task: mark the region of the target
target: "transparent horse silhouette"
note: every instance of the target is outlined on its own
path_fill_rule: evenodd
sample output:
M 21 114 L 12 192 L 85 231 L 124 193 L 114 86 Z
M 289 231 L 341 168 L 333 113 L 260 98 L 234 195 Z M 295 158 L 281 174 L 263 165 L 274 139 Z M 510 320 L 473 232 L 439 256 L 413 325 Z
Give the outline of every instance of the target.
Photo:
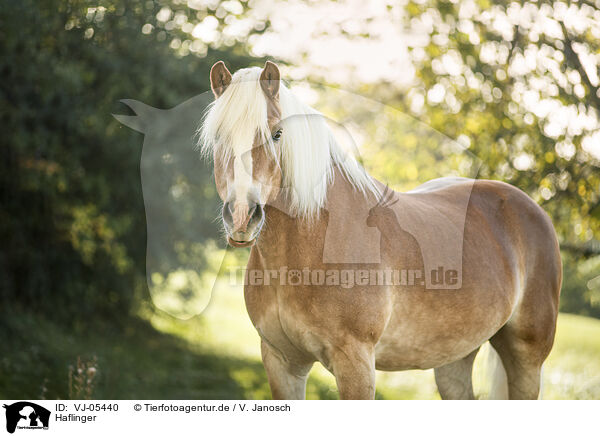
M 138 101 L 128 99 L 120 100 L 134 111 L 135 115 L 112 115 L 122 124 L 144 134 L 140 166 L 147 227 L 146 276 L 153 303 L 160 309 L 178 318 L 188 319 L 203 312 L 209 305 L 218 277 L 224 273 L 225 258 L 229 252 L 223 239 L 218 237 L 221 232 L 219 199 L 214 184 L 212 163 L 201 158 L 197 148 L 197 131 L 207 107 L 213 100 L 213 93 L 206 92 L 190 99 L 168 110 L 154 108 Z M 369 207 L 352 217 L 339 214 L 335 196 L 330 196 L 326 205 L 329 221 L 322 261 L 333 264 L 354 263 L 379 263 L 380 232 L 378 228 L 367 225 Z M 462 229 L 443 251 L 423 254 L 426 264 L 440 264 L 439 259 L 460 259 L 462 248 Z M 351 133 L 342 125 L 328 118 L 328 123 L 339 141 L 343 141 L 345 148 L 357 155 L 358 150 Z M 413 128 L 420 131 L 426 129 L 429 135 L 439 136 L 439 143 L 447 143 L 450 139 L 415 121 Z M 420 243 L 431 246 L 431 241 L 420 241 L 421 236 L 412 230 L 408 221 L 407 231 Z M 348 234 L 353 234 L 352 245 L 361 249 L 340 250 L 340 246 L 348 244 Z M 271 205 L 287 213 L 283 204 Z M 382 106 L 375 102 L 374 110 L 380 110 Z M 465 214 L 468 202 L 468 195 L 464 200 Z M 359 96 L 358 101 L 363 102 L 367 100 Z M 427 287 L 435 287 L 428 280 Z M 457 270 L 461 265 L 450 265 Z M 429 188 L 430 182 L 420 189 Z
M 219 206 L 212 178 L 212 167 L 201 159 L 195 147 L 195 134 L 205 109 L 212 100 L 212 94 L 204 93 L 188 100 L 169 110 L 157 109 L 135 100 L 121 100 L 134 111 L 135 115 L 112 115 L 121 123 L 145 135 L 140 164 L 142 188 L 146 215 L 147 235 L 146 268 L 147 282 L 154 304 L 159 308 L 178 318 L 186 319 L 202 312 L 209 302 L 216 275 L 202 275 L 208 264 L 213 265 L 216 260 L 210 257 L 210 251 L 218 252 L 217 247 L 208 250 L 207 243 L 214 240 L 220 228 L 215 220 Z M 219 266 L 224 255 L 220 253 Z

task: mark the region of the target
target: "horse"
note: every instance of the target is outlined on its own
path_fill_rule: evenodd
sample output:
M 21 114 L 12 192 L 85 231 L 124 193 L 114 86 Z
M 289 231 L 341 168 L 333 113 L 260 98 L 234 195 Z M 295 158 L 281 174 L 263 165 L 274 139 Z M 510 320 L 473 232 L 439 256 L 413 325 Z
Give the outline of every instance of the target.
M 394 192 L 366 172 L 352 153 L 337 142 L 322 114 L 299 100 L 283 82 L 277 65 L 269 61 L 262 67 L 244 68 L 232 75 L 221 60 L 210 69 L 210 85 L 215 98 L 205 112 L 199 128 L 199 146 L 203 154 L 213 160 L 216 188 L 223 202 L 222 221 L 228 243 L 234 247 L 251 247 L 243 293 L 247 312 L 260 337 L 262 357 L 273 399 L 304 399 L 308 373 L 317 360 L 334 375 L 340 399 L 374 399 L 376 370 L 433 369 L 441 399 L 474 399 L 471 374 L 475 356 L 482 345 L 489 341 L 499 362 L 493 379 L 504 380 L 507 399 L 535 399 L 539 396 L 542 365 L 553 345 L 563 273 L 558 242 L 550 217 L 525 192 L 500 181 L 447 178 L 437 179 L 409 192 Z M 440 261 L 453 267 L 443 271 L 436 267 Z

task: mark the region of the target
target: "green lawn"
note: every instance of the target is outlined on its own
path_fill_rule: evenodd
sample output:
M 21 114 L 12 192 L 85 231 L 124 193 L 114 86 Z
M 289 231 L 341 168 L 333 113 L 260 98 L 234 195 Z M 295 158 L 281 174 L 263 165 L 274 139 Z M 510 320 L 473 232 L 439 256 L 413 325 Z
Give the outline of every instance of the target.
M 546 363 L 544 370 L 544 398 L 553 399 L 600 399 L 600 320 L 586 317 L 568 314 L 560 314 L 556 338 L 553 350 Z
M 253 371 L 259 374 L 262 369 L 260 363 L 239 358 L 226 357 L 210 353 L 203 353 L 182 339 L 156 331 L 145 321 L 133 318 L 118 327 L 112 324 L 96 322 L 81 329 L 61 327 L 41 316 L 34 316 L 29 313 L 17 310 L 1 313 L 2 325 L 0 332 L 0 398 L 7 399 L 25 398 L 30 399 L 78 399 L 86 396 L 70 393 L 68 380 L 70 368 L 76 369 L 78 357 L 85 363 L 95 360 L 96 375 L 93 380 L 92 399 L 179 398 L 214 398 L 245 397 L 247 388 L 238 384 L 232 375 L 238 371 Z
M 2 322 L 0 333 L 0 398 L 73 398 L 78 396 L 69 390 L 69 368 L 75 366 L 79 356 L 85 362 L 95 358 L 97 371 L 91 397 L 99 399 L 174 398 L 206 399 L 237 398 L 259 399 L 270 398 L 266 377 L 260 361 L 258 337 L 246 314 L 241 289 L 223 286 L 216 289 L 210 304 L 202 315 L 186 321 L 176 319 L 156 310 L 142 310 L 139 318 L 133 318 L 119 327 L 106 322 L 79 328 L 62 328 L 43 317 L 16 309 L 0 311 Z M 555 347 L 545 366 L 544 379 L 544 399 L 600 399 L 600 320 L 561 313 Z M 396 399 L 439 399 L 431 371 L 408 371 L 399 373 L 378 373 L 377 398 Z M 311 373 L 308 386 L 308 398 L 337 398 L 334 378 L 318 363 Z M 477 361 L 474 379 L 477 392 L 482 390 L 481 362 Z
M 205 352 L 256 363 L 260 363 L 260 350 L 259 339 L 246 313 L 241 289 L 224 284 L 214 290 L 210 304 L 201 316 L 194 320 L 179 321 L 169 317 L 155 314 L 148 318 L 158 330 L 171 334 L 196 345 Z M 600 399 L 600 320 L 569 314 L 560 314 L 555 345 L 544 367 L 543 386 L 543 399 Z M 432 370 L 422 371 L 409 371 L 393 373 L 377 372 L 377 398 L 402 399 L 439 399 Z M 334 377 L 319 364 L 315 364 L 309 380 L 308 398 L 337 398 Z M 251 398 L 269 398 L 268 389 L 259 381 L 264 379 L 263 373 L 257 374 L 254 367 L 247 370 L 240 369 L 231 374 L 237 383 L 247 388 L 246 395 Z M 485 391 L 485 358 L 479 355 L 475 363 L 474 382 L 476 393 Z M 248 386 L 255 386 L 255 391 Z

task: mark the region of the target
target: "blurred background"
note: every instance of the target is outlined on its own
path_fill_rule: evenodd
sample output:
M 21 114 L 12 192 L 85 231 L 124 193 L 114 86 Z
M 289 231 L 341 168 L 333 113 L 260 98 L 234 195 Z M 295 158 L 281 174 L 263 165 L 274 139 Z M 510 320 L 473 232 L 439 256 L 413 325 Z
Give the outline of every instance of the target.
M 0 397 L 37 399 L 232 398 L 271 398 L 260 358 L 258 337 L 245 312 L 241 287 L 218 280 L 207 309 L 196 317 L 190 309 L 211 284 L 221 265 L 244 265 L 248 250 L 226 251 L 216 218 L 219 204 L 209 167 L 193 152 L 193 132 L 172 125 L 189 147 L 186 174 L 194 174 L 192 183 L 180 174 L 172 174 L 169 194 L 186 199 L 176 207 L 194 224 L 191 236 L 180 232 L 171 240 L 179 262 L 195 269 L 184 277 L 197 292 L 150 296 L 146 276 L 146 217 L 139 171 L 145 127 L 152 125 L 150 108 L 170 109 L 209 90 L 208 72 L 215 61 L 223 59 L 231 71 L 275 60 L 292 88 L 310 103 L 348 128 L 370 173 L 404 191 L 436 176 L 462 175 L 503 180 L 525 190 L 551 215 L 561 242 L 565 272 L 556 344 L 544 370 L 544 397 L 556 399 L 600 399 L 600 0 L 515 2 L 481 0 L 370 2 L 356 0 L 324 1 L 86 0 L 24 0 L 0 5 L 0 117 L 2 124 L 0 175 Z M 378 374 L 377 398 L 439 399 L 431 370 Z M 337 398 L 333 377 L 317 364 L 308 383 L 308 398 Z M 141 117 L 126 127 L 113 118 L 112 113 Z M 485 392 L 480 361 L 474 375 L 477 392 Z M 122 105 L 122 98 L 136 99 L 149 106 Z M 199 122 L 202 112 L 179 111 Z M 171 282 L 160 274 L 151 278 L 158 284 Z

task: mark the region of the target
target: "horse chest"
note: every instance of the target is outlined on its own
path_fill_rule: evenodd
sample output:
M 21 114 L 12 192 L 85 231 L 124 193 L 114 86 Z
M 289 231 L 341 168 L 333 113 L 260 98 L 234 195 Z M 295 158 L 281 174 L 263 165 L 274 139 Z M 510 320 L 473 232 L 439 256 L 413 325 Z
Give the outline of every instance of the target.
M 319 351 L 324 347 L 322 336 L 317 334 L 315 330 L 307 327 L 305 320 L 293 308 L 286 304 L 282 304 L 276 288 L 272 287 L 259 287 L 245 286 L 245 297 L 248 314 L 262 341 L 266 342 L 272 348 L 277 350 L 290 359 L 296 358 L 303 360 L 309 355 L 318 357 Z

